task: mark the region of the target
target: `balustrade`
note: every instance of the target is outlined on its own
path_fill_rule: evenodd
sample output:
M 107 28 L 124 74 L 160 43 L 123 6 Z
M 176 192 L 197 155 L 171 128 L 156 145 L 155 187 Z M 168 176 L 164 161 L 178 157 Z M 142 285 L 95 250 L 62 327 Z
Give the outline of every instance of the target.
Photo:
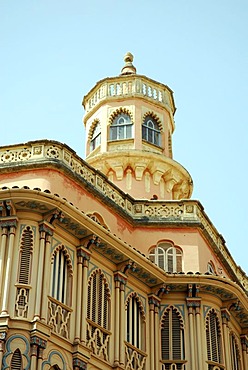
M 126 342 L 125 343 L 125 350 L 126 358 L 125 363 L 126 361 L 125 369 L 130 370 L 141 370 L 145 369 L 147 354 L 139 349 L 131 345 L 130 343 Z
M 85 108 L 87 113 L 98 104 L 102 100 L 108 97 L 135 96 L 141 96 L 149 98 L 157 102 L 157 103 L 165 105 L 169 108 L 169 95 L 172 93 L 168 91 L 166 86 L 163 87 L 146 79 L 142 77 L 135 76 L 135 78 L 127 79 L 126 77 L 108 81 L 104 81 L 100 83 L 98 88 L 89 97 L 85 99 Z
M 87 320 L 87 345 L 92 349 L 94 354 L 98 356 L 103 358 L 104 360 L 109 361 L 109 343 L 111 332 L 101 327 L 96 323 L 88 319 Z
M 49 297 L 48 306 L 48 325 L 50 325 L 51 326 L 53 331 L 67 339 L 69 339 L 70 327 L 70 318 L 72 309 L 59 302 L 51 297 Z
M 186 366 L 185 361 L 175 361 L 171 362 L 171 361 L 166 362 L 168 361 L 163 361 L 162 368 L 162 370 L 186 370 Z

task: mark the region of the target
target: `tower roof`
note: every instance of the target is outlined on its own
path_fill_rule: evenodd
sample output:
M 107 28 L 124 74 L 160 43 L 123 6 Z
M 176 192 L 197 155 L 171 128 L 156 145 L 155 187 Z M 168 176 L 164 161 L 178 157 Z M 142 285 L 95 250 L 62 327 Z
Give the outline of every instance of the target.
M 132 63 L 133 61 L 133 55 L 129 52 L 127 52 L 124 57 L 124 60 L 125 64 L 121 71 L 121 75 L 125 75 L 136 74 L 136 69 Z

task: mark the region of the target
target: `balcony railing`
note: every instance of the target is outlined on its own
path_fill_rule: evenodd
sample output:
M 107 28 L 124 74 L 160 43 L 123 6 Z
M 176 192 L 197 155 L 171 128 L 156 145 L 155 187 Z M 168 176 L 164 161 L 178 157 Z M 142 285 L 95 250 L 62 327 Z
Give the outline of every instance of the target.
M 68 307 L 51 297 L 49 297 L 48 304 L 48 323 L 52 328 L 53 332 L 54 332 L 62 336 L 67 339 L 69 339 L 70 327 L 70 320 L 71 312 L 72 310 Z
M 172 99 L 172 91 L 165 85 L 158 83 L 147 78 L 143 76 L 136 75 L 129 78 L 125 77 L 109 78 L 99 82 L 94 89 L 92 89 L 89 93 L 84 99 L 84 105 L 86 114 L 94 108 L 98 103 L 107 98 L 122 97 L 128 98 L 129 97 L 144 97 L 157 103 L 164 106 L 172 112 L 172 115 L 175 111 L 174 101 Z
M 145 368 L 147 354 L 139 349 L 131 345 L 130 343 L 126 342 L 125 343 L 125 352 L 126 358 L 125 365 L 125 369 L 132 370 L 144 370 Z
M 111 332 L 103 328 L 96 323 L 88 319 L 87 320 L 87 344 L 92 350 L 94 354 L 98 356 L 103 358 L 104 360 L 109 361 L 109 343 Z
M 177 360 L 179 361 L 163 361 L 162 368 L 162 370 L 186 370 L 186 361 L 182 360 Z

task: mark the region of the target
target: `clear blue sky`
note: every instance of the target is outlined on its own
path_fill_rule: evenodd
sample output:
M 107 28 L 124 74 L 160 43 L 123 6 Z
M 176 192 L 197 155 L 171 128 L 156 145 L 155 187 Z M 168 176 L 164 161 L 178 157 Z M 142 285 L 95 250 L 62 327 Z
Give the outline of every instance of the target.
M 238 264 L 248 273 L 248 244 L 246 234 L 248 230 L 248 208 L 247 204 L 248 172 L 247 164 L 248 156 L 247 100 L 248 96 L 248 0 L 153 0 L 69 0 L 0 0 L 0 146 L 45 138 L 66 143 L 84 159 L 84 129 L 82 123 L 83 109 L 81 105 L 82 98 L 97 81 L 105 77 L 118 75 L 123 64 L 123 55 L 130 50 L 135 56 L 134 63 L 138 72 L 166 84 L 173 90 L 177 109 L 175 117 L 176 130 L 173 136 L 173 157 L 187 168 L 194 180 L 193 198 L 201 201 L 209 217 L 226 240 L 227 246 Z

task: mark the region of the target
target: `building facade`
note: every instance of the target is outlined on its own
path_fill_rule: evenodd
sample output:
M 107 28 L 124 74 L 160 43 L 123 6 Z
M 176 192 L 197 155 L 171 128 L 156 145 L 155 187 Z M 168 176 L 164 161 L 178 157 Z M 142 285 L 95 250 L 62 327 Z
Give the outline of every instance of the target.
M 229 252 L 222 237 L 211 222 L 199 201 L 191 199 L 193 183 L 190 175 L 184 167 L 173 159 L 172 147 L 175 107 L 173 93 L 169 87 L 136 73 L 132 55 L 128 52 L 120 76 L 100 80 L 84 98 L 86 139 L 86 161 L 82 160 L 71 148 L 56 141 L 41 140 L 0 148 L 0 223 L 1 229 L 0 252 L 0 361 L 2 369 L 19 370 L 91 370 L 95 369 L 160 370 L 248 370 L 248 282 L 246 274 L 238 267 Z

